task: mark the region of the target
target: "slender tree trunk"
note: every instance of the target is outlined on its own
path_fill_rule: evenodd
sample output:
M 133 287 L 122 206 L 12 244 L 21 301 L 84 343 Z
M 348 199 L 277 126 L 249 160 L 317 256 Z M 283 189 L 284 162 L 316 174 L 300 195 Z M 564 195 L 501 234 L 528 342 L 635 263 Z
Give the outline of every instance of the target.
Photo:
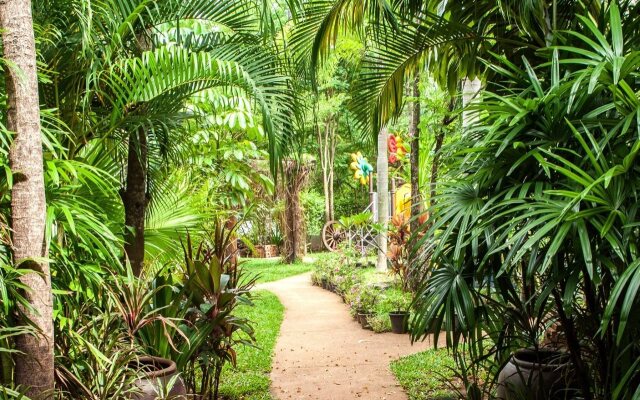
M 452 115 L 455 105 L 455 98 L 451 98 L 449 102 L 448 109 L 449 113 L 443 118 L 442 127 L 436 136 L 434 147 L 434 156 L 432 164 L 430 183 L 430 188 L 429 205 L 432 206 L 436 204 L 436 200 L 437 190 L 436 191 L 438 177 L 440 158 L 440 153 L 444 140 L 446 127 L 455 121 L 455 116 Z
M 15 383 L 28 388 L 27 395 L 34 399 L 53 399 L 54 379 L 54 347 L 51 286 L 49 265 L 44 259 L 48 252 L 45 236 L 46 203 L 44 186 L 43 163 L 35 43 L 30 0 L 0 0 L 0 21 L 5 59 L 13 64 L 5 69 L 8 112 L 8 129 L 16 133 L 9 154 L 14 186 L 11 193 L 11 208 L 12 246 L 14 262 L 24 268 L 34 270 L 19 279 L 30 289 L 24 294 L 33 308 L 33 312 L 27 309 L 22 310 L 39 330 L 39 334 L 16 337 L 16 349 L 24 354 L 16 358 Z M 33 260 L 19 264 L 24 258 Z
M 334 200 L 333 196 L 334 182 L 334 167 L 336 140 L 335 135 L 338 123 L 338 121 L 331 116 L 324 124 L 324 128 L 322 132 L 318 129 L 318 139 L 320 159 L 323 177 L 323 189 L 325 208 L 325 223 L 334 219 Z
M 377 201 L 378 223 L 381 227 L 381 231 L 377 238 L 378 254 L 376 269 L 382 272 L 387 271 L 387 234 L 386 230 L 388 225 L 389 217 L 389 187 L 388 164 L 388 132 L 386 126 L 380 130 L 378 137 L 377 175 Z
M 419 225 L 418 216 L 422 211 L 422 204 L 419 183 L 419 161 L 420 148 L 419 150 L 420 136 L 419 126 L 420 120 L 420 92 L 419 87 L 420 75 L 417 68 L 412 85 L 412 94 L 414 101 L 411 105 L 411 110 L 408 131 L 411 142 L 410 166 L 411 180 L 411 199 L 412 203 L 411 210 L 411 218 L 410 227 L 412 232 L 417 232 Z
M 123 196 L 123 201 L 125 212 L 125 223 L 126 227 L 125 240 L 125 252 L 131 264 L 133 272 L 138 276 L 142 273 L 145 252 L 144 243 L 145 215 L 148 201 L 146 192 L 147 174 L 147 141 L 146 134 L 143 128 L 141 128 L 129 138 L 126 186 Z
M 429 205 L 433 207 L 436 203 L 436 199 L 437 189 L 436 191 L 438 177 L 440 158 L 440 150 L 441 150 L 444 138 L 444 131 L 440 130 L 437 135 L 435 139 L 434 150 L 434 155 L 431 168 L 430 186 Z
M 329 191 L 328 193 L 329 197 L 329 214 L 330 220 L 335 220 L 334 195 L 334 175 L 335 163 L 336 141 L 336 132 L 338 125 L 338 118 L 334 122 L 332 129 L 329 143 L 328 162 L 328 179 L 329 183 L 328 187 Z

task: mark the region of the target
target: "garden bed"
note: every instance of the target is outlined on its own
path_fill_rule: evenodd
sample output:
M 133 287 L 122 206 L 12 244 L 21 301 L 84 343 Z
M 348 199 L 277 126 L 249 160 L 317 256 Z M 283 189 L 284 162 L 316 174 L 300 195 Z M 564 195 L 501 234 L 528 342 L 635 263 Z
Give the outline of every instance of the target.
M 407 311 L 411 302 L 411 293 L 403 291 L 399 278 L 387 272 L 379 272 L 364 260 L 337 253 L 325 258 L 322 263 L 317 263 L 311 277 L 313 284 L 334 292 L 341 297 L 345 303 L 349 305 L 351 315 L 366 328 L 371 329 L 378 333 L 391 331 L 391 323 L 389 313 L 397 311 Z

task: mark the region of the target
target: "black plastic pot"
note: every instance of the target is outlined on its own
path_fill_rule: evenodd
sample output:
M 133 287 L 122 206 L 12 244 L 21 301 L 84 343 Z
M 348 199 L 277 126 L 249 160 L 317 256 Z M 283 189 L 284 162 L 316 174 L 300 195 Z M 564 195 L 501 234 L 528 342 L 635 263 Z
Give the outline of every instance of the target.
M 389 313 L 391 323 L 392 332 L 396 334 L 406 334 L 408 330 L 408 322 L 410 313 L 402 311 L 396 311 Z
M 574 398 L 577 393 L 574 382 L 575 375 L 573 366 L 567 354 L 548 350 L 542 350 L 522 349 L 514 353 L 510 360 L 501 371 L 498 378 L 497 399 L 502 400 L 515 400 L 525 398 L 533 400 L 561 400 Z
M 372 328 L 368 320 L 371 317 L 375 314 L 371 313 L 364 312 L 362 313 L 358 313 L 358 320 L 361 325 L 363 329 L 367 329 L 371 330 Z
M 328 279 L 326 277 L 322 277 L 321 280 L 321 285 L 320 285 L 323 289 L 327 289 L 328 287 Z
M 176 365 L 173 361 L 167 359 L 156 357 L 147 356 L 143 357 L 139 357 L 136 362 L 132 367 L 138 369 L 144 376 L 136 381 L 135 385 L 137 389 L 135 394 L 131 398 L 135 400 L 155 400 L 162 388 L 157 387 L 160 385 L 166 386 L 178 373 Z M 177 378 L 168 394 L 170 399 L 177 400 L 186 400 L 186 389 L 181 378 Z

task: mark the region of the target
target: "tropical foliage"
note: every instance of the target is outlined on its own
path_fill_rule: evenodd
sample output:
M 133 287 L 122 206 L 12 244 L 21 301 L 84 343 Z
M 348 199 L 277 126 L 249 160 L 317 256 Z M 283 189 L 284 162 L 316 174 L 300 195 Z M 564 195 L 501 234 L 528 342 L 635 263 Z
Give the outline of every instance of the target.
M 16 144 L 26 139 L 23 131 L 10 132 L 16 94 L 9 80 L 16 70 L 12 59 L 0 59 L 0 66 L 9 78 L 0 89 L 0 103 L 5 109 L 0 127 L 0 397 L 19 398 L 38 382 L 14 371 L 26 354 L 20 338 L 47 338 L 33 316 L 54 311 L 56 398 L 99 399 L 129 398 L 135 390 L 140 356 L 173 358 L 189 391 L 203 398 L 218 398 L 221 380 L 236 362 L 238 345 L 256 345 L 252 322 L 237 313 L 237 305 L 252 306 L 251 288 L 259 277 L 246 275 L 237 259 L 237 239 L 249 253 L 256 245 L 277 244 L 291 262 L 306 250 L 307 233 L 318 235 L 327 220 L 341 221 L 345 227 L 370 224 L 370 190 L 351 178 L 347 155 L 360 151 L 373 159 L 378 132 L 408 132 L 410 170 L 398 162 L 392 176 L 414 184 L 413 220 L 392 219 L 388 259 L 393 278 L 355 268 L 353 248 L 315 270 L 314 282 L 333 286 L 356 311 L 363 307 L 384 316 L 416 289 L 412 307 L 413 340 L 423 339 L 432 329 L 446 336 L 464 397 L 494 397 L 499 372 L 517 348 L 546 346 L 549 332 L 560 332 L 559 348 L 569 354 L 575 373 L 577 397 L 627 399 L 640 397 L 640 322 L 633 310 L 639 306 L 640 271 L 637 209 L 640 141 L 640 4 L 633 0 L 225 0 L 47 0 L 32 3 L 39 91 L 30 98 L 40 103 L 43 177 L 37 180 L 46 198 L 43 256 L 17 260 L 16 227 L 26 231 L 13 203 L 26 175 L 15 167 Z M 47 283 L 37 294 L 53 301 L 53 307 L 32 301 L 28 275 Z M 475 79 L 483 86 L 474 102 L 465 94 L 465 82 Z M 394 282 L 391 289 L 375 288 L 370 279 Z M 51 265 L 50 289 L 47 275 L 33 265 Z M 11 55 L 3 25 L 4 55 Z M 301 270 L 293 266 L 282 269 L 288 274 Z
M 125 398 L 138 372 L 128 367 L 134 358 L 144 354 L 177 355 L 181 344 L 202 357 L 205 345 L 188 337 L 202 335 L 212 324 L 200 326 L 192 315 L 175 311 L 188 305 L 169 301 L 169 294 L 192 281 L 188 272 L 178 278 L 183 251 L 179 242 L 190 234 L 199 241 L 252 201 L 255 185 L 271 193 L 279 160 L 288 150 L 286 138 L 292 135 L 294 95 L 275 46 L 277 30 L 266 29 L 265 22 L 277 17 L 254 0 L 237 0 L 213 3 L 198 1 L 51 1 L 34 3 L 43 129 L 45 186 L 47 199 L 46 242 L 53 269 L 57 394 L 60 398 Z M 5 222 L 2 237 L 2 359 L 3 383 L 12 383 L 12 338 L 32 329 L 15 312 L 26 305 L 20 293 L 26 288 L 18 279 L 22 271 L 11 263 L 10 233 Z M 2 191 L 5 204 L 9 203 L 12 183 L 7 154 L 13 135 L 2 129 Z M 232 359 L 231 344 L 248 338 L 226 328 L 225 346 L 209 343 L 214 360 Z M 242 294 L 234 271 L 232 282 L 216 289 L 235 293 L 219 307 L 229 314 Z M 211 380 L 197 385 L 202 394 L 214 396 L 217 385 Z M 212 237 L 209 242 L 220 246 L 231 237 Z M 230 260 L 220 260 L 219 267 L 226 277 Z M 6 206 L 2 212 L 2 221 L 11 221 Z M 252 166 L 256 163 L 267 163 L 261 173 Z M 230 323 L 251 329 L 229 315 Z M 187 358 L 179 365 L 186 372 L 186 365 L 196 358 Z M 212 377 L 218 377 L 222 364 L 216 364 Z
M 575 23 L 579 30 L 563 30 L 554 35 L 553 42 L 534 57 L 517 60 L 495 53 L 484 61 L 494 75 L 474 110 L 477 119 L 458 141 L 451 144 L 447 182 L 431 214 L 429 233 L 421 239 L 422 259 L 429 258 L 428 275 L 416 304 L 422 311 L 414 321 L 414 335 L 421 338 L 425 327 L 435 323 L 446 335 L 449 347 L 470 351 L 469 372 L 479 365 L 493 377 L 481 385 L 482 380 L 468 380 L 467 392 L 491 394 L 499 371 L 513 349 L 542 346 L 545 333 L 553 326 L 559 326 L 576 372 L 577 388 L 584 398 L 634 398 L 638 393 L 638 347 L 633 338 L 639 327 L 629 311 L 637 305 L 636 217 L 638 132 L 638 59 L 634 48 L 637 5 L 605 4 L 595 13 L 578 16 Z

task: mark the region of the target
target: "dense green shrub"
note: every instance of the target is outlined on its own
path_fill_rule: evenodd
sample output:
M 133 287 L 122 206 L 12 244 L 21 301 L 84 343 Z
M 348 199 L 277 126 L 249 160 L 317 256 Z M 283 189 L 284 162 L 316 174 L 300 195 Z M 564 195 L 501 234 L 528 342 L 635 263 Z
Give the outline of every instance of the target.
M 614 1 L 593 3 L 602 8 L 573 18 L 574 29 L 553 36 L 555 46 L 545 47 L 529 58 L 515 60 L 505 56 L 493 56 L 488 65 L 494 75 L 475 108 L 476 120 L 453 146 L 448 180 L 435 207 L 430 208 L 430 230 L 423 240 L 433 240 L 422 247 L 427 274 L 418 297 L 418 311 L 413 325 L 415 338 L 424 337 L 426 329 L 434 323 L 446 333 L 448 345 L 456 351 L 468 349 L 469 363 L 458 363 L 460 375 L 470 376 L 481 370 L 490 371 L 488 379 L 470 379 L 466 391 L 471 394 L 490 396 L 499 372 L 511 353 L 521 347 L 543 347 L 546 334 L 553 326 L 562 333 L 561 349 L 567 352 L 575 370 L 577 397 L 588 399 L 636 399 L 640 391 L 640 341 L 640 321 L 632 310 L 639 306 L 640 262 L 638 247 L 638 198 L 640 194 L 640 124 L 640 59 L 638 55 L 638 4 Z
M 324 197 L 320 194 L 314 191 L 305 191 L 300 193 L 300 200 L 304 215 L 305 223 L 308 235 L 320 235 L 325 222 L 324 209 Z

